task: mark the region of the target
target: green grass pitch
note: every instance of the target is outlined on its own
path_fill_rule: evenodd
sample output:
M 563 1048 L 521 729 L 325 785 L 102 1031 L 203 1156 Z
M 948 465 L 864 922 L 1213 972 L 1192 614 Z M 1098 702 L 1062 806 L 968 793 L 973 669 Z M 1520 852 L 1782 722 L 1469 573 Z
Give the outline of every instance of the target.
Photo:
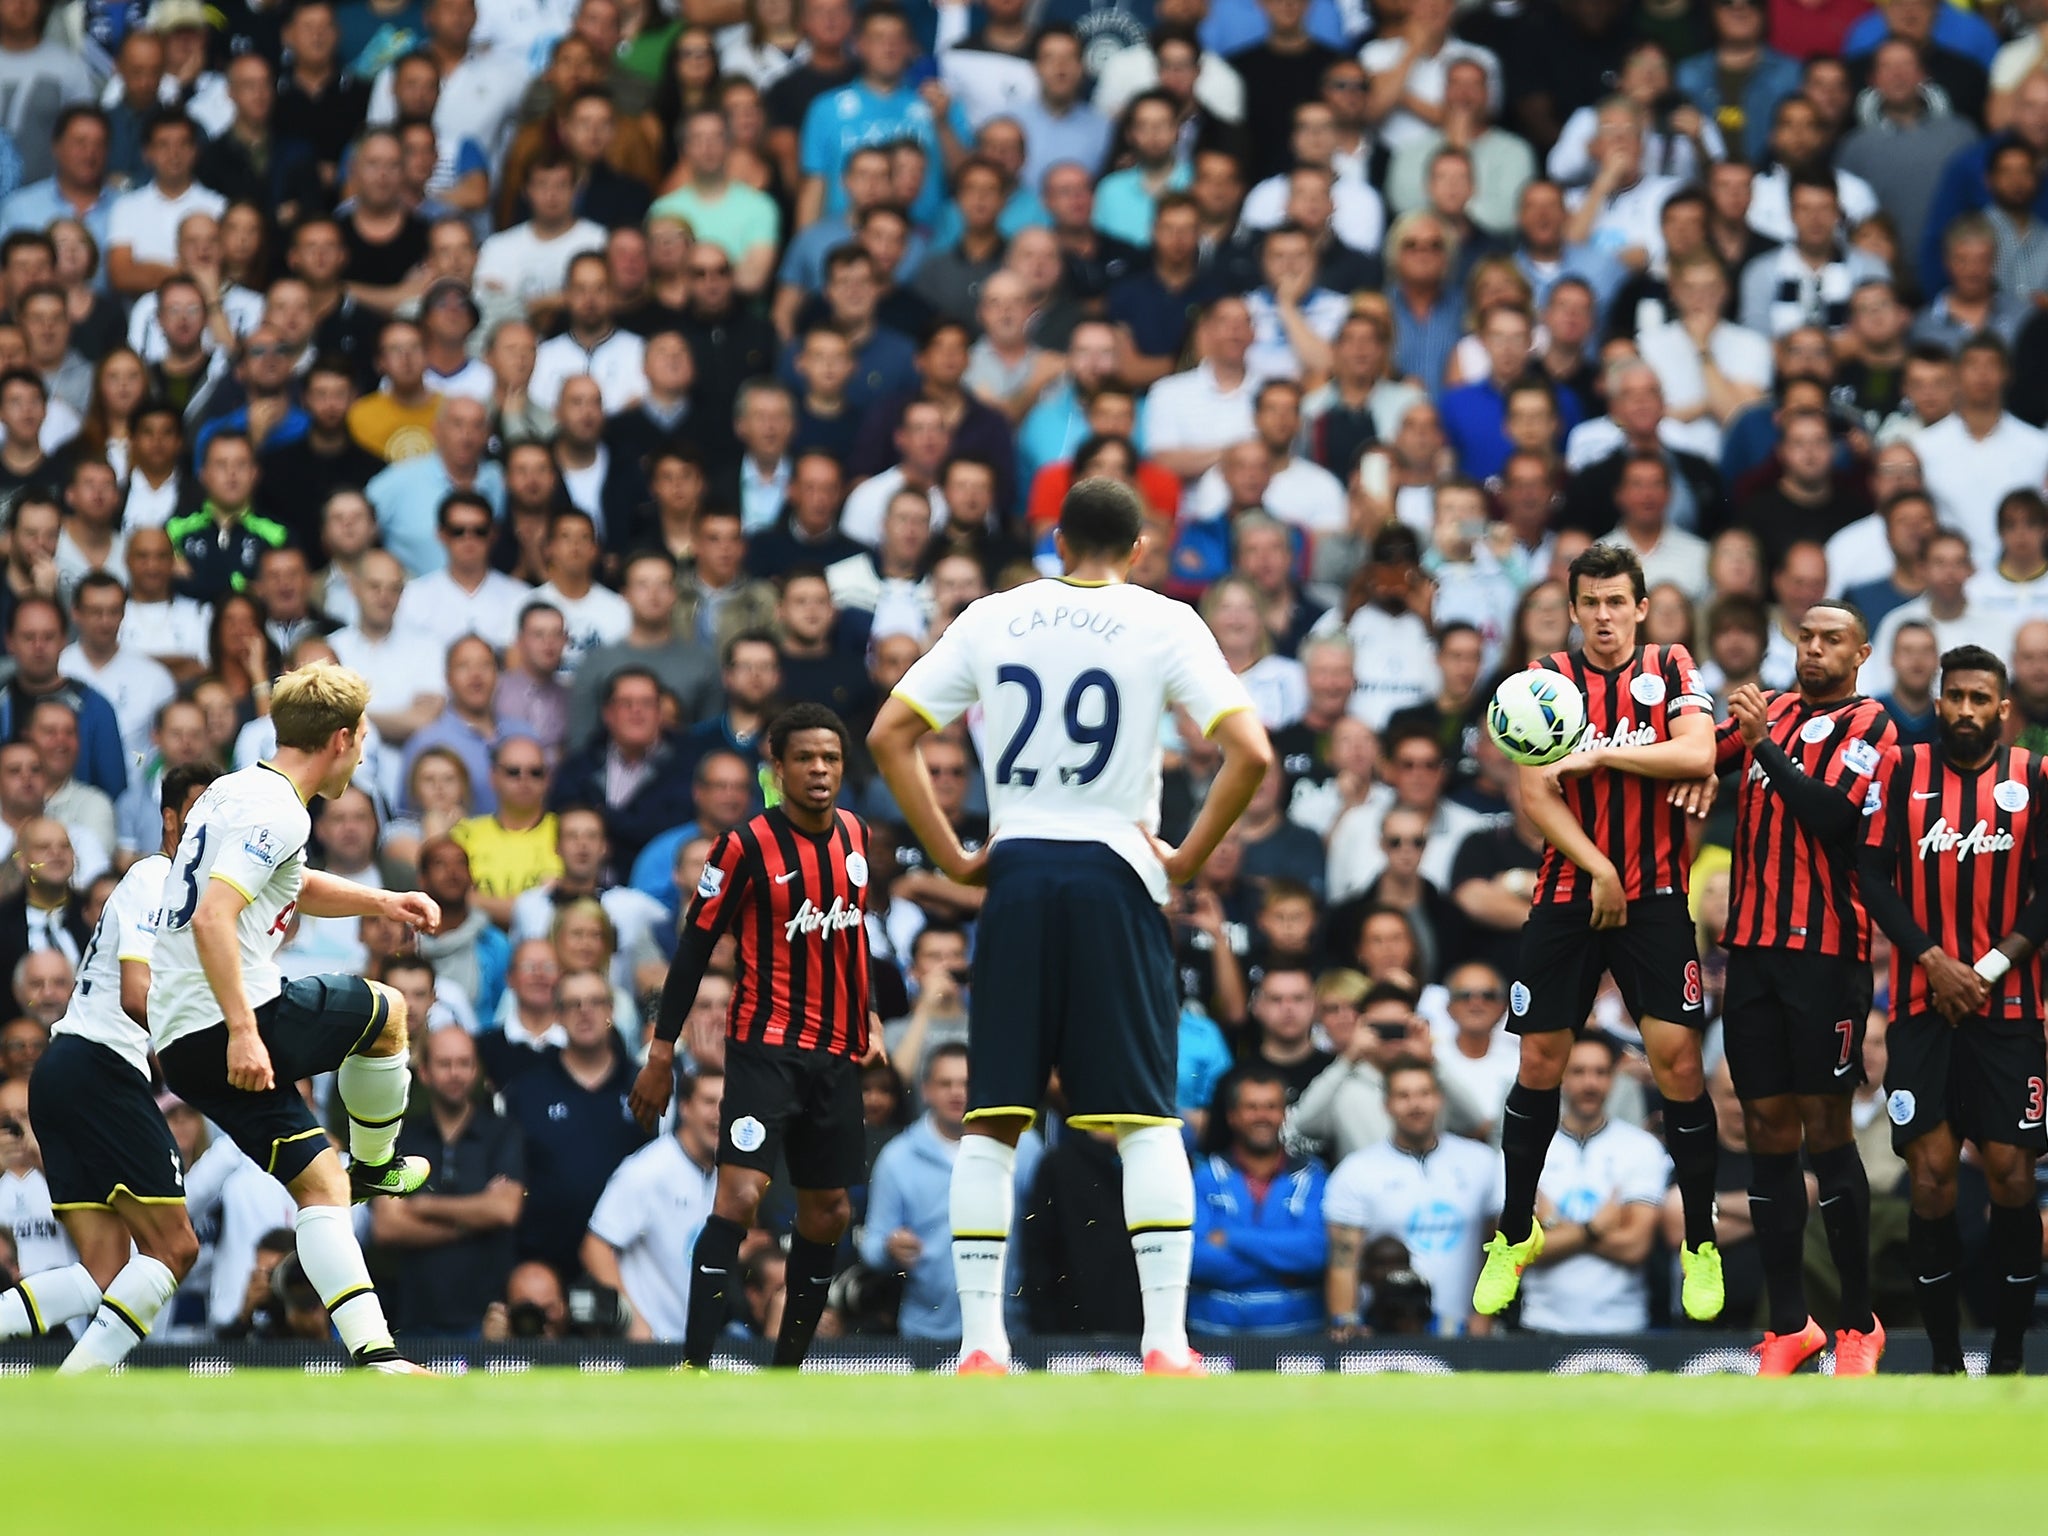
M 141 1370 L 115 1380 L 0 1379 L 0 1426 L 11 1528 L 65 1532 L 374 1533 L 804 1532 L 808 1536 L 877 1532 L 1151 1533 L 1397 1531 L 1714 1533 L 1983 1530 L 2039 1510 L 2039 1437 L 2048 1383 L 1894 1378 L 1848 1384 L 1826 1379 L 1238 1376 L 1200 1382 L 1042 1376 L 993 1381 L 919 1377 L 681 1377 L 550 1372 L 431 1381 L 245 1372 L 217 1379 Z

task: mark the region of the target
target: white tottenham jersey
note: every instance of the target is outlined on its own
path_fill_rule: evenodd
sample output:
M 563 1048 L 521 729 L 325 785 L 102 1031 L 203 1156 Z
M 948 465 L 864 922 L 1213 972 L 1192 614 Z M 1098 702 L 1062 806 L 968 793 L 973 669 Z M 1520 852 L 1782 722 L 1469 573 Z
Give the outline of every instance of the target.
M 992 842 L 1007 837 L 1100 842 L 1128 861 L 1162 904 L 1169 882 L 1144 833 L 1158 829 L 1161 785 L 1160 718 L 1170 703 L 1184 706 L 1206 734 L 1226 713 L 1251 708 L 1248 696 L 1195 609 L 1129 584 L 1043 579 L 971 603 L 897 685 L 894 694 L 940 729 L 980 701 L 985 711 L 985 765 Z
M 296 907 L 304 875 L 304 850 L 310 831 L 310 818 L 293 782 L 272 764 L 261 763 L 214 781 L 195 804 L 165 880 L 149 1004 L 150 1028 L 157 1048 L 222 1022 L 222 1011 L 202 970 L 190 924 L 209 880 L 223 880 L 249 900 L 236 922 L 244 985 L 252 1009 L 278 996 L 283 982 L 275 958 Z
M 1417 1156 L 1387 1141 L 1355 1151 L 1340 1162 L 1325 1188 L 1324 1215 L 1328 1225 L 1357 1228 L 1371 1238 L 1392 1234 L 1407 1246 L 1412 1268 L 1428 1282 L 1441 1334 L 1463 1333 L 1484 1244 L 1501 1203 L 1500 1159 L 1484 1144 L 1445 1134 L 1431 1151 Z
M 1671 1163 L 1660 1140 L 1635 1125 L 1611 1121 L 1582 1142 L 1560 1128 L 1551 1144 L 1538 1188 L 1565 1221 L 1584 1222 L 1607 1203 L 1661 1205 L 1671 1178 Z M 1533 1268 L 1522 1278 L 1523 1326 L 1529 1330 L 1562 1333 L 1606 1333 L 1640 1331 L 1648 1326 L 1647 1265 L 1626 1266 L 1595 1253 L 1580 1253 L 1548 1267 Z
M 102 915 L 79 965 L 77 982 L 65 1015 L 53 1027 L 52 1034 L 70 1034 L 96 1042 L 120 1054 L 146 1080 L 151 1077 L 147 1057 L 150 1046 L 149 1030 L 125 1013 L 121 1001 L 121 963 L 128 960 L 152 965 L 164 880 L 172 862 L 158 852 L 134 864 L 107 899 Z

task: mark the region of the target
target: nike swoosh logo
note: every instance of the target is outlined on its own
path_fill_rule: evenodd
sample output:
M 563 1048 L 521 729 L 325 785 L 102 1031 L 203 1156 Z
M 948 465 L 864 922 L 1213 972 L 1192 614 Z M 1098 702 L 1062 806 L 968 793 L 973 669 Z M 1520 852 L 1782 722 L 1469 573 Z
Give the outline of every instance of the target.
M 1689 1133 L 1695 1133 L 1703 1131 L 1708 1127 L 1701 1125 L 1688 1125 L 1675 1128 L 1682 1134 Z
M 1824 1209 L 1840 1201 L 1843 1197 L 1839 1195 L 1822 1199 L 1818 1204 Z M 1752 1197 L 1752 1203 L 1754 1203 L 1754 1197 Z
M 2007 1283 L 2033 1285 L 2038 1282 L 2038 1275 L 2010 1275 L 2006 1277 Z
M 721 1269 L 715 1269 L 699 1265 L 698 1273 L 713 1277 L 718 1277 L 726 1275 L 728 1271 Z
M 774 883 L 778 885 L 786 884 L 795 878 L 798 872 L 793 870 L 778 876 L 774 877 Z
M 1683 1005 L 1683 1011 L 1698 1011 L 1702 1005 L 1698 1002 L 1688 1002 Z
M 2021 1120 L 2018 1124 L 2018 1128 L 2022 1130 L 2031 1130 L 2040 1128 L 2043 1123 L 2041 1120 Z
M 1936 798 L 1940 795 L 1941 791 L 1913 792 L 1912 799 L 1916 801 L 1921 801 Z
M 1839 1078 L 1844 1076 L 1850 1071 L 1854 1069 L 1855 1063 L 1848 1063 L 1833 1069 L 1833 1075 Z

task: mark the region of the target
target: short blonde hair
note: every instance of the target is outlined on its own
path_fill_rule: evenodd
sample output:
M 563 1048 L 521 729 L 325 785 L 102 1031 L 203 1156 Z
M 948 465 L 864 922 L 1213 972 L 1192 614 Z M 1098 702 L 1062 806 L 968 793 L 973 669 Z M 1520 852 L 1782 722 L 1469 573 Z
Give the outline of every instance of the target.
M 285 674 L 273 687 L 271 716 L 280 746 L 311 752 L 323 750 L 338 730 L 356 731 L 362 727 L 370 695 L 369 683 L 359 674 L 334 662 L 313 662 Z

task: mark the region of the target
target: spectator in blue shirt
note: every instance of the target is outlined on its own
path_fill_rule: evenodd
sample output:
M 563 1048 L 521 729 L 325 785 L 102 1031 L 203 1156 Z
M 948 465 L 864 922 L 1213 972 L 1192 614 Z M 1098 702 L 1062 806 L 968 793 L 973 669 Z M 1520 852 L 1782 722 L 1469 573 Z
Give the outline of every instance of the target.
M 1104 234 L 1133 246 L 1146 247 L 1151 243 L 1157 200 L 1162 193 L 1187 189 L 1192 179 L 1191 165 L 1178 154 L 1178 108 L 1172 96 L 1161 89 L 1139 95 L 1128 110 L 1127 138 L 1134 163 L 1101 179 L 1095 193 L 1094 224 Z
M 797 222 L 800 227 L 824 214 L 844 213 L 847 203 L 841 172 L 847 158 L 857 148 L 909 139 L 922 147 L 927 163 L 923 187 L 912 209 L 913 222 L 924 229 L 933 226 L 943 202 L 946 169 L 964 154 L 970 131 L 964 116 L 934 80 L 915 88 L 905 82 L 914 43 L 903 10 L 889 0 L 876 0 L 861 16 L 856 44 L 862 71 L 854 81 L 814 99 L 804 116 L 799 161 L 804 180 L 799 199 Z
M 1390 275 L 1386 293 L 1395 319 L 1395 374 L 1413 379 L 1434 396 L 1439 393 L 1451 354 L 1463 334 L 1463 309 L 1449 283 L 1451 237 L 1440 219 L 1428 211 L 1418 210 L 1397 218 L 1389 233 Z
M 1092 175 L 1098 174 L 1108 156 L 1112 135 L 1111 123 L 1082 97 L 1087 81 L 1078 34 L 1069 24 L 1044 25 L 1033 38 L 1032 59 L 1039 83 L 1038 97 L 1018 103 L 1011 112 L 1024 134 L 1027 154 L 1021 177 L 1023 186 L 1039 188 L 1047 171 L 1060 163 L 1077 163 Z
M 949 1194 L 968 1104 L 968 1047 L 951 1041 L 932 1048 L 925 1056 L 920 1087 L 927 1113 L 883 1148 L 875 1163 L 869 1189 L 867 1217 L 859 1243 L 860 1257 L 870 1267 L 904 1275 L 898 1330 L 907 1339 L 958 1340 L 962 1329 L 954 1279 Z M 1027 1131 L 1018 1143 L 1014 1177 L 1017 1212 L 1024 1213 L 1044 1146 L 1035 1132 Z M 1019 1285 L 1013 1277 L 1006 1285 L 1013 1329 L 1023 1325 Z M 1008 1245 L 1013 1267 L 1021 1256 L 1021 1244 Z
M 1528 314 L 1512 303 L 1490 305 L 1480 322 L 1479 336 L 1490 357 L 1490 377 L 1446 391 L 1441 403 L 1444 432 L 1459 455 L 1461 470 L 1480 481 L 1499 475 L 1513 446 L 1506 432 L 1507 399 L 1517 381 L 1529 372 L 1532 329 Z M 1566 432 L 1580 423 L 1583 415 L 1574 391 L 1561 385 L 1554 392 L 1558 415 Z
M 1234 1074 L 1224 1109 L 1229 1130 L 1227 1147 L 1195 1164 L 1196 1216 L 1188 1324 L 1191 1333 L 1301 1334 L 1320 1330 L 1324 1314 L 1322 1278 L 1327 1256 L 1327 1233 L 1322 1210 L 1326 1171 L 1318 1161 L 1290 1156 L 1282 1140 L 1287 1101 L 1286 1080 L 1276 1069 L 1253 1063 Z

